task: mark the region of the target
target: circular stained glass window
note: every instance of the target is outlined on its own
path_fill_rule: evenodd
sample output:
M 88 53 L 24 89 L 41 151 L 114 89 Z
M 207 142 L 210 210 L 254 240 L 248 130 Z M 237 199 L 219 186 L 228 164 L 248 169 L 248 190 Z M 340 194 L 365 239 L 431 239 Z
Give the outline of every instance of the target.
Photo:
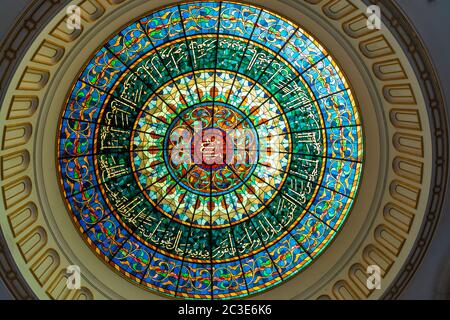
M 156 292 L 173 297 L 208 299 L 243 297 L 266 290 L 285 281 L 313 262 L 337 234 L 349 212 L 358 187 L 363 157 L 362 127 L 350 86 L 331 55 L 310 35 L 297 25 L 272 12 L 253 6 L 227 2 L 192 2 L 165 8 L 150 14 L 129 25 L 115 35 L 86 63 L 69 96 L 61 118 L 58 149 L 60 180 L 67 205 L 83 236 L 98 255 L 130 281 Z

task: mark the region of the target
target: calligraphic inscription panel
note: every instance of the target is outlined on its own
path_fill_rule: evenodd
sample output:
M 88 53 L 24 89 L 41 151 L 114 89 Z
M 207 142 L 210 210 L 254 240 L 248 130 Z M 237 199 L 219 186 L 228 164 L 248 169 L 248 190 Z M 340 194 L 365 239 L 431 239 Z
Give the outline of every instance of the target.
M 132 23 L 110 39 L 88 62 L 76 82 L 61 115 L 58 149 L 60 181 L 67 205 L 83 236 L 96 253 L 112 267 L 138 285 L 167 296 L 197 299 L 222 299 L 243 297 L 266 290 L 289 279 L 315 260 L 337 234 L 350 210 L 358 189 L 363 157 L 362 127 L 350 86 L 331 55 L 309 34 L 293 23 L 265 9 L 231 2 L 193 2 L 164 8 Z

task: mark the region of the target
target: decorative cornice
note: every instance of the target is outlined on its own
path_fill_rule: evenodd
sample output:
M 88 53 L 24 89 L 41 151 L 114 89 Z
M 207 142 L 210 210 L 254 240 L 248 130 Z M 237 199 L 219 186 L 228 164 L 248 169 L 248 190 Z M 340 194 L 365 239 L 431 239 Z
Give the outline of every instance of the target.
M 57 0 L 42 0 L 40 1 L 32 1 L 23 11 L 2 41 L 0 47 L 0 101 L 3 103 L 7 88 L 18 65 L 34 39 L 45 25 L 48 20 L 61 10 L 65 1 Z M 12 257 L 8 247 L 7 248 L 3 233 L 0 227 L 0 255 L 2 263 L 0 266 L 0 276 L 13 297 L 22 300 L 36 299 L 36 296 L 22 276 Z M 0 108 L 4 105 L 1 102 Z
M 410 60 L 415 68 L 416 74 L 420 76 L 421 84 L 429 112 L 432 135 L 433 150 L 435 150 L 433 167 L 431 196 L 427 208 L 426 216 L 424 220 L 415 245 L 397 278 L 384 295 L 383 299 L 397 299 L 406 287 L 421 263 L 430 244 L 439 221 L 448 185 L 449 163 L 447 112 L 446 104 L 437 73 L 422 39 L 405 13 L 394 1 L 384 0 L 372 0 L 371 3 L 381 6 L 385 21 L 390 24 L 390 29 L 405 48 Z

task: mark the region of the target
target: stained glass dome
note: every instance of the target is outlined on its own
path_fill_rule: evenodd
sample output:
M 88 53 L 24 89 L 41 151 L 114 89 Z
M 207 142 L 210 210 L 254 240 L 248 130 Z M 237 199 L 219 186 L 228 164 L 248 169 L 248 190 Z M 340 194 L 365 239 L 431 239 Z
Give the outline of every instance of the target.
M 336 236 L 348 215 L 357 191 L 362 168 L 363 152 L 362 127 L 351 89 L 335 60 L 311 35 L 297 25 L 272 12 L 254 6 L 228 2 L 192 2 L 168 7 L 149 14 L 127 26 L 108 41 L 87 62 L 75 83 L 62 113 L 59 132 L 58 157 L 61 187 L 72 218 L 89 245 L 103 260 L 123 276 L 140 286 L 167 296 L 194 299 L 222 299 L 244 297 L 266 290 L 287 280 L 312 263 Z

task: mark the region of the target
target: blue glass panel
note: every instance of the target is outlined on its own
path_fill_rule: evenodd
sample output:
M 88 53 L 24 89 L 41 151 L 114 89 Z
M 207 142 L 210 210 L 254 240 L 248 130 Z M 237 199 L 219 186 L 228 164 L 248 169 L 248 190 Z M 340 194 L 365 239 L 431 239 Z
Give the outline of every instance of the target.
M 228 3 L 224 2 L 222 5 L 221 15 L 220 32 L 222 34 L 237 36 L 242 37 L 248 39 L 252 33 L 256 25 L 261 10 L 257 8 L 233 3 Z
M 153 47 L 153 46 L 149 38 L 142 28 L 140 23 L 134 23 L 123 30 L 116 36 L 107 43 L 107 47 L 125 64 L 129 66 L 135 61 L 140 58 L 147 54 Z
M 126 70 L 126 66 L 115 56 L 111 52 L 104 48 L 102 48 L 87 65 L 80 78 L 84 82 L 106 92 L 110 91 L 118 79 L 121 74 Z
M 261 44 L 268 47 L 274 51 L 274 52 L 278 52 L 282 49 L 286 42 L 296 30 L 296 27 L 290 23 L 282 19 L 278 16 L 268 12 L 264 10 L 261 15 L 258 21 L 258 26 L 255 31 L 251 39 Z
M 346 85 L 343 81 L 341 77 L 340 72 L 336 68 L 331 62 L 329 58 L 320 61 L 304 73 L 303 72 L 303 76 L 311 88 L 314 94 L 317 99 L 326 96 L 330 95 L 343 90 L 347 89 Z
M 180 14 L 177 6 L 173 6 L 156 12 L 148 16 L 141 19 L 140 21 L 144 29 L 149 36 L 154 46 L 158 47 L 160 45 L 178 38 L 184 37 Z
M 317 44 L 301 30 L 298 30 L 287 44 L 280 53 L 280 55 L 293 65 L 298 72 L 302 73 L 316 63 L 325 57 L 323 49 L 319 48 Z
M 219 10 L 220 6 L 218 2 L 195 2 L 181 5 L 180 8 L 184 25 L 185 31 L 187 36 L 199 34 L 213 33 L 217 33 L 219 21 Z

